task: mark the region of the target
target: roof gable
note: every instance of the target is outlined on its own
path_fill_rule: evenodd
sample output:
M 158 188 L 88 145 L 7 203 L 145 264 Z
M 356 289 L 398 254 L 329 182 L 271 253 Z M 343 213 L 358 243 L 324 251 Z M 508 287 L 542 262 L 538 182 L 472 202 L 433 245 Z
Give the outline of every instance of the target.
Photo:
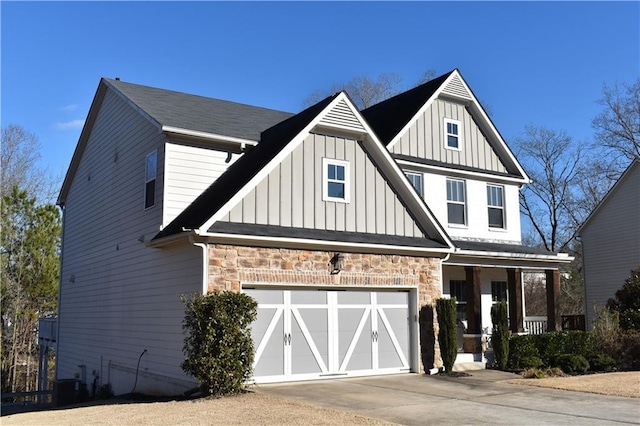
M 260 143 L 237 161 L 199 197 L 155 237 L 156 240 L 175 234 L 187 229 L 192 229 L 201 234 L 207 234 L 214 224 L 222 219 L 273 170 L 302 143 L 313 129 L 333 129 L 334 131 L 357 135 L 372 161 L 378 167 L 384 169 L 385 176 L 392 185 L 402 202 L 420 224 L 426 236 L 441 242 L 441 248 L 451 247 L 450 239 L 420 197 L 413 189 L 402 172 L 345 93 L 341 92 L 326 99 L 281 123 L 263 132 Z
M 506 170 L 505 175 L 516 176 L 524 183 L 529 181 L 527 175 L 469 87 L 458 70 L 454 70 L 422 85 L 373 106 L 363 111 L 363 115 L 371 124 L 386 145 L 391 150 L 437 99 L 447 99 L 462 104 L 484 136 Z M 447 162 L 442 162 L 442 166 L 446 166 Z
M 614 197 L 621 187 L 628 184 L 627 182 L 635 175 L 637 178 L 638 191 L 640 192 L 640 173 L 640 159 L 636 158 L 631 163 L 603 198 L 578 229 L 576 234 L 581 235 L 586 228 L 587 228 L 606 206 L 610 199 Z M 639 219 L 640 221 L 640 212 L 637 211 Z

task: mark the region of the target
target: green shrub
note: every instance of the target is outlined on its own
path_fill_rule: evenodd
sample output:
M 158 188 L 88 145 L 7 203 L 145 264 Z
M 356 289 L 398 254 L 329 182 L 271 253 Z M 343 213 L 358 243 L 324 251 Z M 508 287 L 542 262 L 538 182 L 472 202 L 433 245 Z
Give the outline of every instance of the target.
M 185 335 L 183 351 L 185 355 L 185 359 L 181 366 L 185 372 L 199 380 L 201 389 L 205 394 L 222 395 L 237 393 L 243 390 L 245 382 L 251 377 L 254 354 L 253 342 L 251 336 L 250 324 L 256 319 L 257 305 L 256 301 L 246 294 L 224 291 L 204 295 L 196 294 L 182 298 L 185 308 L 185 317 L 183 324 Z
M 499 369 L 504 370 L 507 365 L 509 357 L 509 343 L 510 333 L 508 321 L 508 307 L 505 301 L 495 304 L 491 307 L 492 331 L 491 341 L 497 366 Z
M 640 266 L 632 271 L 629 277 L 622 286 L 615 294 L 615 299 L 609 299 L 608 304 L 611 308 L 619 312 L 619 321 L 620 327 L 624 330 L 633 330 L 640 331 Z
M 561 368 L 563 372 L 570 374 L 575 373 L 584 373 L 589 370 L 590 366 L 588 361 L 585 357 L 581 355 L 571 354 L 562 354 L 557 356 L 555 360 L 557 367 Z
M 604 354 L 600 353 L 596 353 L 587 359 L 589 363 L 591 371 L 596 371 L 600 372 L 611 371 L 616 365 L 616 361 L 611 356 Z
M 509 356 L 507 366 L 511 369 L 523 369 L 540 367 L 543 365 L 537 346 L 538 335 L 515 335 L 510 338 L 509 343 Z
M 591 357 L 595 352 L 594 347 L 595 341 L 593 333 L 582 331 L 572 330 L 570 331 L 559 331 L 547 333 L 539 336 L 537 343 L 537 347 L 539 351 L 540 357 L 545 365 L 550 366 L 556 366 L 558 357 L 565 354 L 581 355 L 585 358 Z
M 436 306 L 439 328 L 438 339 L 441 355 L 446 372 L 451 372 L 457 356 L 457 313 L 456 298 L 447 299 L 441 298 L 436 300 Z

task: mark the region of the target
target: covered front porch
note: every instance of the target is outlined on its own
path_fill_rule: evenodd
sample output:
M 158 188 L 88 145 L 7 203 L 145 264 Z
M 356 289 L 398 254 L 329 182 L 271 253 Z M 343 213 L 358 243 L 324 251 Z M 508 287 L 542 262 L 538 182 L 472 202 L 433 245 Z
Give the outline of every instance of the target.
M 480 363 L 476 367 L 482 368 L 487 361 L 487 355 L 491 356 L 490 337 L 492 328 L 491 309 L 493 304 L 503 301 L 507 302 L 510 329 L 513 334 L 539 333 L 543 319 L 531 319 L 525 323 L 526 309 L 523 282 L 523 273 L 533 271 L 544 276 L 546 283 L 546 298 L 547 314 L 544 326 L 545 331 L 562 330 L 562 318 L 559 311 L 560 283 L 560 267 L 572 260 L 567 254 L 535 253 L 536 249 L 518 246 L 484 244 L 486 248 L 493 248 L 494 250 L 472 250 L 460 248 L 447 260 L 443 263 L 443 297 L 456 297 L 458 308 L 458 346 L 459 354 L 456 364 Z M 512 249 L 508 253 L 505 248 Z M 499 247 L 503 251 L 496 251 Z

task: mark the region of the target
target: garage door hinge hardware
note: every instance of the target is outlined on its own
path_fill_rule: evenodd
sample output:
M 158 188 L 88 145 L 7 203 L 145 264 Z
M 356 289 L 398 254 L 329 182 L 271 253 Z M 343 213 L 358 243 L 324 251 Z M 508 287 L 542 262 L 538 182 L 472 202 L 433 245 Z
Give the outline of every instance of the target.
M 287 345 L 287 344 L 290 345 L 291 343 L 291 334 L 289 333 L 285 333 L 284 336 L 284 344 Z

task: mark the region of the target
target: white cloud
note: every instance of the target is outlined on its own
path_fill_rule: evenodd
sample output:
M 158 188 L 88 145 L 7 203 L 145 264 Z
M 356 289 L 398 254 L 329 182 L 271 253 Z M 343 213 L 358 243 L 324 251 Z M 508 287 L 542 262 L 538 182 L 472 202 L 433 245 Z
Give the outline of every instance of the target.
M 64 130 L 82 128 L 84 124 L 85 120 L 81 119 L 77 119 L 79 120 L 74 120 L 66 122 L 57 122 L 55 126 L 57 130 Z
M 61 107 L 61 110 L 66 111 L 73 111 L 77 109 L 78 105 L 76 104 L 71 104 Z

